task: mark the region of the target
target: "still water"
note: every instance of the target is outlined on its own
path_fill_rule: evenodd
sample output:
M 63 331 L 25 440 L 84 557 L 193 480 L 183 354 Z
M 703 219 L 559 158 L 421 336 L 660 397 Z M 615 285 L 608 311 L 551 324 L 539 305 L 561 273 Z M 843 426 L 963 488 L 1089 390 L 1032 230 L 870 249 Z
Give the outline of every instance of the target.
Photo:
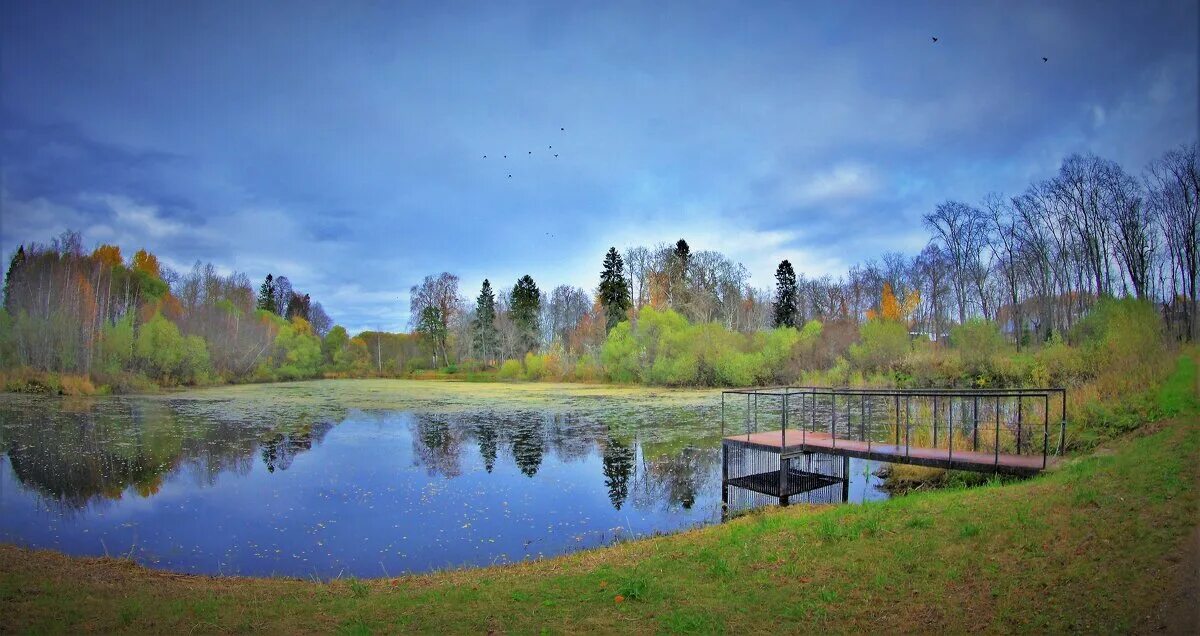
M 488 409 L 487 399 L 461 399 L 456 406 L 414 398 L 396 409 L 369 402 L 365 408 L 343 405 L 331 394 L 304 395 L 283 405 L 201 392 L 206 399 L 126 398 L 71 399 L 0 396 L 0 541 L 82 555 L 128 556 L 148 566 L 183 572 L 310 577 L 387 576 L 452 567 L 489 565 L 554 555 L 656 533 L 670 532 L 721 521 L 719 422 L 709 404 L 627 409 L 604 403 L 622 396 L 543 404 L 502 403 Z M 885 498 L 867 462 L 851 463 L 850 501 Z

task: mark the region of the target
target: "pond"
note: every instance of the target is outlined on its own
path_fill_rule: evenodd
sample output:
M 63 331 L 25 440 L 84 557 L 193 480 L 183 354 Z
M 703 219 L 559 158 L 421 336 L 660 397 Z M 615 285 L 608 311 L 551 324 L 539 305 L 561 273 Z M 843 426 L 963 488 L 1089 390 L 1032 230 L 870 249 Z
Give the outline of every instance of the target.
M 79 399 L 0 395 L 0 541 L 80 555 L 128 556 L 147 566 L 182 572 L 315 578 L 385 576 L 463 566 L 481 566 L 542 557 L 721 521 L 719 394 L 709 391 L 664 391 L 568 385 L 479 385 L 440 382 L 344 380 L 212 389 L 160 396 Z M 868 463 L 853 460 L 848 497 L 852 502 L 886 497 Z

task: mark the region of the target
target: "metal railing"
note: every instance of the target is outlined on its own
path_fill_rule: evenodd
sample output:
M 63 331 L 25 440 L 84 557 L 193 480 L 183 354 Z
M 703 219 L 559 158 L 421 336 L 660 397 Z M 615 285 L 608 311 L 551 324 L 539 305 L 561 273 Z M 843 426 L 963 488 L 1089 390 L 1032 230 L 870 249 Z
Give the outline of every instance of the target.
M 789 446 L 788 431 L 800 432 L 800 446 L 807 445 L 809 432 L 830 438 L 835 448 L 839 439 L 866 442 L 868 454 L 875 445 L 888 445 L 908 458 L 914 448 L 945 448 L 952 463 L 955 450 L 979 453 L 981 448 L 991 451 L 998 466 L 1002 455 L 1042 455 L 1042 468 L 1046 467 L 1052 449 L 1061 456 L 1066 446 L 1066 390 L 1061 388 L 990 389 L 873 389 L 785 386 L 763 388 L 726 390 L 722 392 L 722 438 L 733 421 L 728 416 L 740 412 L 745 435 L 779 428 L 781 449 Z M 1051 445 L 1052 429 L 1057 433 L 1056 443 Z M 745 396 L 745 406 L 738 404 Z M 1058 412 L 1052 415 L 1052 405 Z

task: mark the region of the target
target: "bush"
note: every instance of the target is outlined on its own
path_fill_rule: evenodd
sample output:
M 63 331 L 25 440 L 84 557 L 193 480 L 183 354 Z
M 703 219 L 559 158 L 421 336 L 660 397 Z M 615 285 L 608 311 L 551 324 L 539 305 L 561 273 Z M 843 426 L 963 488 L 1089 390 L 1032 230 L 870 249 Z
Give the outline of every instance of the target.
M 294 317 L 291 321 L 280 328 L 275 340 L 276 354 L 279 365 L 276 373 L 278 378 L 286 380 L 300 379 L 316 377 L 320 370 L 323 358 L 320 339 L 313 334 L 310 324 L 302 318 Z
M 869 371 L 888 371 L 893 369 L 910 349 L 908 331 L 902 323 L 894 321 L 874 318 L 864 323 L 860 330 L 861 342 L 850 346 L 850 358 L 859 369 Z
M 134 347 L 134 356 L 139 367 L 160 384 L 169 385 L 181 383 L 194 383 L 207 376 L 209 359 L 205 341 L 199 336 L 183 337 L 177 326 L 160 314 L 156 314 L 139 328 Z
M 978 318 L 974 318 L 952 328 L 950 335 L 952 347 L 957 350 L 966 373 L 977 378 L 982 378 L 991 374 L 995 369 L 995 358 L 1004 345 L 1004 339 L 996 323 Z
M 520 362 L 516 360 L 510 359 L 503 363 L 497 373 L 497 377 L 504 379 L 516 379 L 520 378 L 524 375 L 524 371 Z

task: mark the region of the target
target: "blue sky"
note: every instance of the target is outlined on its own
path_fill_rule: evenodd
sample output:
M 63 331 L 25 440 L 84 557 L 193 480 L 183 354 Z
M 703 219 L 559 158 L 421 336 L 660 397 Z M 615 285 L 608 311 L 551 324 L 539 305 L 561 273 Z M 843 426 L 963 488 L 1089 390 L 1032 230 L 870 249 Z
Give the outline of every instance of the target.
M 808 275 L 841 274 L 849 265 L 889 250 L 918 251 L 927 239 L 919 217 L 947 197 L 975 202 L 991 191 L 1012 194 L 1053 173 L 1066 153 L 1094 151 L 1136 172 L 1165 149 L 1197 138 L 1199 20 L 1196 2 L 749 3 L 32 2 L 1 1 L 0 6 L 0 247 L 6 259 L 20 242 L 43 241 L 67 228 L 83 231 L 86 243 L 117 242 L 129 252 L 145 246 L 178 270 L 202 260 L 261 279 L 268 271 L 286 275 L 350 329 L 401 329 L 407 324 L 408 288 L 427 273 L 456 272 L 470 298 L 484 277 L 503 287 L 529 272 L 545 290 L 563 282 L 592 289 L 606 248 L 687 239 L 694 249 L 716 249 L 747 265 L 757 286 L 769 287 L 776 262 L 787 257 Z

